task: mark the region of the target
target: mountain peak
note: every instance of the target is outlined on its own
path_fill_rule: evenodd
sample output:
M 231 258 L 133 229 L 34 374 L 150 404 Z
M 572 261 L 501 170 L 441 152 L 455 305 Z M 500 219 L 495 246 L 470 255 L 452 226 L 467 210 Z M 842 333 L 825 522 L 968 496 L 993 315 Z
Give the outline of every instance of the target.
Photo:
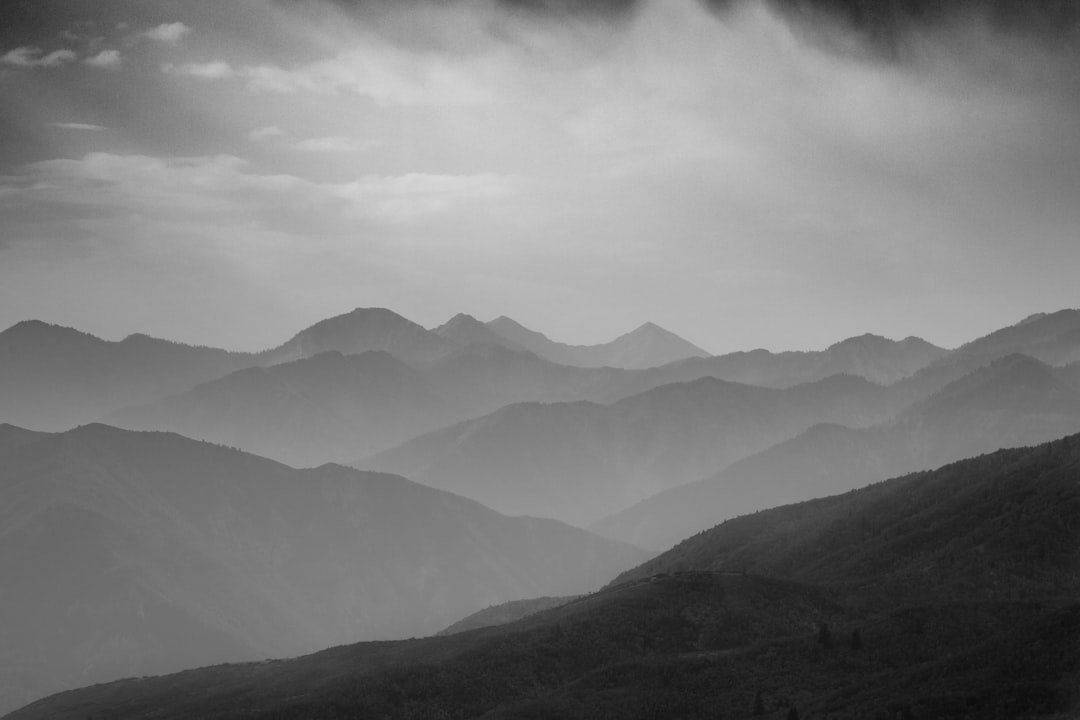
M 855 348 L 884 347 L 898 344 L 898 342 L 883 336 L 867 332 L 860 335 L 850 337 L 837 342 L 828 347 L 827 350 L 846 348 Z
M 504 336 L 489 324 L 482 323 L 473 316 L 463 313 L 458 313 L 441 326 L 434 328 L 433 332 L 441 337 L 455 342 L 461 345 L 472 345 L 478 343 L 488 345 L 497 345 L 517 351 L 524 351 L 525 347 L 511 338 Z
M 273 362 L 287 362 L 330 350 L 336 350 L 345 354 L 356 354 L 371 350 L 385 350 L 402 361 L 428 363 L 445 354 L 448 345 L 443 338 L 393 311 L 382 307 L 367 308 L 359 307 L 347 313 L 322 320 L 301 331 L 283 345 L 263 353 Z
M 0 336 L 7 337 L 32 338 L 57 337 L 83 338 L 95 340 L 100 340 L 97 337 L 70 327 L 49 323 L 36 319 L 30 319 L 19 322 L 0 333 Z

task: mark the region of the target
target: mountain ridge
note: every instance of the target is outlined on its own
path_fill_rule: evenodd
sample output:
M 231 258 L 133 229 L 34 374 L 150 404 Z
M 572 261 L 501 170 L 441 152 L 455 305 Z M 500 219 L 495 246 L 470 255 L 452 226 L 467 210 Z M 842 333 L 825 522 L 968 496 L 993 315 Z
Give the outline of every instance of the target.
M 435 632 L 468 613 L 498 602 L 541 595 L 577 594 L 593 588 L 617 566 L 630 567 L 647 554 L 552 520 L 501 515 L 473 501 L 386 474 L 364 473 L 334 463 L 300 471 L 248 453 L 163 432 L 133 432 L 95 423 L 0 450 L 0 572 L 6 579 L 0 599 L 6 641 L 0 645 L 0 703 L 6 708 L 58 689 L 126 676 L 171 671 L 210 663 L 299 654 L 351 640 L 384 639 Z M 20 678 L 41 684 L 30 688 Z
M 1059 380 L 1056 370 L 1025 356 L 1011 356 L 995 361 L 958 380 L 886 422 L 860 429 L 825 423 L 735 463 L 715 475 L 659 493 L 634 506 L 588 526 L 604 536 L 636 540 L 637 545 L 659 549 L 670 545 L 686 535 L 710 527 L 720 520 L 780 502 L 795 502 L 852 488 L 900 474 L 924 469 L 1002 448 L 1048 441 L 1080 430 L 1080 390 Z
M 634 329 L 607 342 L 591 345 L 572 345 L 553 341 L 545 335 L 526 327 L 506 316 L 499 316 L 485 325 L 502 337 L 547 359 L 557 363 L 585 367 L 619 367 L 627 369 L 643 369 L 667 364 L 687 357 L 708 356 L 708 352 L 652 322 L 646 322 Z

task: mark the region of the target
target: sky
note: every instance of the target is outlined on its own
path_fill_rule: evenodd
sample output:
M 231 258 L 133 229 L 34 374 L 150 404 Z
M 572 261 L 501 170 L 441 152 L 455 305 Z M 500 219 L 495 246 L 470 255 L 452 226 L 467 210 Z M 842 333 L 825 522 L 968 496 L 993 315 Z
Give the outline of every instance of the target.
M 0 329 L 32 317 L 116 339 L 135 332 L 246 351 L 270 347 L 318 320 L 359 307 L 385 306 L 430 328 L 463 311 L 484 320 L 505 314 L 564 343 L 602 342 L 651 320 L 716 353 L 752 348 L 815 349 L 866 331 L 897 338 L 913 335 L 950 347 L 1037 312 L 1080 306 L 1080 70 L 1076 32 L 1053 37 L 993 24 L 975 13 L 901 28 L 887 42 L 824 14 L 798 18 L 764 2 L 732 3 L 717 11 L 694 0 L 642 0 L 596 14 L 474 0 L 345 3 L 326 0 L 16 0 L 0 13 Z

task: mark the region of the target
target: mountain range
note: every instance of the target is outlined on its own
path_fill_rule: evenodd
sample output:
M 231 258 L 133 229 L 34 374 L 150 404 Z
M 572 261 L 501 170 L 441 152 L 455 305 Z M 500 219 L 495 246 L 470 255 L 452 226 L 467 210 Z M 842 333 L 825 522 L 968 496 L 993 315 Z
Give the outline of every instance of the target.
M 1080 435 L 1039 446 L 999 452 L 837 495 L 732 519 L 621 575 L 605 589 L 508 623 L 423 640 L 344 646 L 288 661 L 225 665 L 156 678 L 126 680 L 53 696 L 9 715 L 11 720 L 84 718 L 89 713 L 119 720 L 188 718 L 414 717 L 443 716 L 506 718 L 802 717 L 1067 718 L 1078 708 L 1080 605 L 1080 558 L 1075 549 L 1080 530 Z
M 256 456 L 167 433 L 139 433 L 90 424 L 59 434 L 31 433 L 8 425 L 0 428 L 0 650 L 0 707 L 8 710 L 50 692 L 131 675 L 144 675 L 221 662 L 288 656 L 356 640 L 398 638 L 432 633 L 480 608 L 509 600 L 587 592 L 648 556 L 641 551 L 547 519 L 505 517 L 473 501 L 389 475 L 364 473 L 334 464 L 299 471 Z
M 190 346 L 140 335 L 131 335 L 121 341 L 110 342 L 76 330 L 36 321 L 23 321 L 0 333 L 0 421 L 47 431 L 66 429 L 124 407 L 186 390 L 199 383 L 219 377 L 252 363 L 251 355 L 210 348 Z
M 465 495 L 507 514 L 535 513 L 575 524 L 586 524 L 661 491 L 707 476 L 746 456 L 794 436 L 817 423 L 828 422 L 862 426 L 889 419 L 897 409 L 890 390 L 853 376 L 839 376 L 782 390 L 743 385 L 707 377 L 690 382 L 667 384 L 605 406 L 589 402 L 509 405 L 483 417 L 435 431 L 354 464 L 358 467 L 401 474 L 424 484 Z
M 299 467 L 352 459 L 362 452 L 373 452 L 406 441 L 419 433 L 446 425 L 460 416 L 436 388 L 432 388 L 421 373 L 380 349 L 351 355 L 329 350 L 301 360 L 267 367 L 258 366 L 239 370 L 223 378 L 203 383 L 184 393 L 113 413 L 104 418 L 109 423 L 123 428 L 167 431 L 234 446 Z
M 570 345 L 553 341 L 541 333 L 529 329 L 507 317 L 501 316 L 485 324 L 496 334 L 516 346 L 530 351 L 548 360 L 559 364 L 586 367 L 617 367 L 629 369 L 641 369 L 663 365 L 687 358 L 709 356 L 708 352 L 653 323 L 649 322 L 609 342 L 595 345 Z
M 612 538 L 633 539 L 643 547 L 665 548 L 726 518 L 784 503 L 840 492 L 896 475 L 929 468 L 998 449 L 1043 442 L 1080 431 L 1080 387 L 1063 379 L 1058 371 L 1026 356 L 1013 355 L 1000 359 L 948 385 L 934 395 L 900 412 L 895 418 L 867 428 L 852 428 L 834 424 L 820 424 L 793 438 L 731 465 L 716 475 L 666 491 L 589 526 L 594 531 Z

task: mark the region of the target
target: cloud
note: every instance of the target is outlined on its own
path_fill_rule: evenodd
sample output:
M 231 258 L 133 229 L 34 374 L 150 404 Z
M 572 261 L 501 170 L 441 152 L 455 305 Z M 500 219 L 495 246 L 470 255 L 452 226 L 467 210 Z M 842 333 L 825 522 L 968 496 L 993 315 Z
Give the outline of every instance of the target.
M 105 49 L 94 55 L 84 58 L 83 63 L 89 66 L 102 69 L 109 69 L 119 67 L 123 61 L 120 52 L 114 49 Z
M 264 126 L 250 131 L 248 135 L 249 139 L 255 142 L 264 142 L 285 136 L 286 132 L 277 126 Z
M 180 65 L 167 64 L 162 67 L 165 72 L 176 75 L 206 79 L 226 79 L 234 76 L 235 72 L 229 63 L 221 61 L 212 61 L 203 63 L 188 63 Z
M 353 94 L 369 98 L 381 106 L 445 105 L 450 106 L 467 106 L 488 103 L 492 98 L 487 89 L 471 75 L 467 67 L 457 67 L 437 57 L 414 53 L 390 46 L 375 44 L 328 59 L 290 69 L 272 65 L 247 66 L 239 74 L 247 79 L 249 88 L 255 91 L 274 93 L 289 93 L 304 92 L 323 95 Z
M 41 67 L 57 67 L 76 59 L 76 55 L 73 51 L 66 49 L 61 49 L 45 54 L 38 47 L 24 46 L 9 51 L 0 57 L 0 63 L 20 67 L 30 68 Z
M 7 200 L 53 207 L 57 217 L 71 217 L 92 208 L 121 217 L 129 212 L 160 219 L 202 219 L 222 225 L 250 226 L 253 221 L 265 223 L 267 228 L 278 230 L 290 226 L 349 232 L 370 222 L 408 223 L 428 215 L 442 214 L 464 203 L 504 197 L 513 191 L 513 179 L 490 173 L 464 176 L 413 173 L 401 175 L 367 175 L 345 182 L 316 182 L 293 175 L 252 172 L 249 162 L 232 155 L 166 158 L 93 152 L 80 159 L 57 159 L 30 164 L 19 175 L 0 178 L 0 191 Z
M 182 22 L 173 22 L 158 25 L 143 32 L 142 35 L 151 40 L 168 44 L 177 44 L 187 35 L 191 32 L 191 28 Z
M 353 138 L 341 136 L 327 136 L 303 139 L 292 144 L 292 148 L 306 152 L 342 152 L 346 153 L 366 151 L 378 144 L 371 140 L 360 140 Z
M 50 124 L 50 126 L 64 129 L 84 131 L 103 131 L 107 129 L 101 125 L 73 122 L 55 122 Z
M 1069 269 L 1079 266 L 1080 96 L 1075 50 L 1036 45 L 971 22 L 915 29 L 888 58 L 861 45 L 864 36 L 822 23 L 811 31 L 764 3 L 731 3 L 728 11 L 713 14 L 698 0 L 643 0 L 618 22 L 511 12 L 508 3 L 327 3 L 242 2 L 245 22 L 227 27 L 199 14 L 200 48 L 213 63 L 170 58 L 173 77 L 95 74 L 95 82 L 136 81 L 118 88 L 116 106 L 41 108 L 35 124 L 58 118 L 91 118 L 110 127 L 131 155 L 93 155 L 24 168 L 0 182 L 0 237 L 96 239 L 166 253 L 195 244 L 207 258 L 235 258 L 238 272 L 306 292 L 322 292 L 321 276 L 377 275 L 413 307 L 444 305 L 478 288 L 545 324 L 581 338 L 589 321 L 628 325 L 644 316 L 688 318 L 686 332 L 717 349 L 745 346 L 816 346 L 865 329 L 896 336 L 928 331 L 947 343 L 946 323 L 1050 307 L 1070 292 Z M 567 320 L 555 308 L 569 304 L 587 309 Z M 44 54 L 28 47 L 14 57 L 38 63 Z M 55 156 L 71 154 L 57 132 Z M 798 322 L 791 307 L 821 322 Z M 43 84 L 62 73 L 37 74 Z

